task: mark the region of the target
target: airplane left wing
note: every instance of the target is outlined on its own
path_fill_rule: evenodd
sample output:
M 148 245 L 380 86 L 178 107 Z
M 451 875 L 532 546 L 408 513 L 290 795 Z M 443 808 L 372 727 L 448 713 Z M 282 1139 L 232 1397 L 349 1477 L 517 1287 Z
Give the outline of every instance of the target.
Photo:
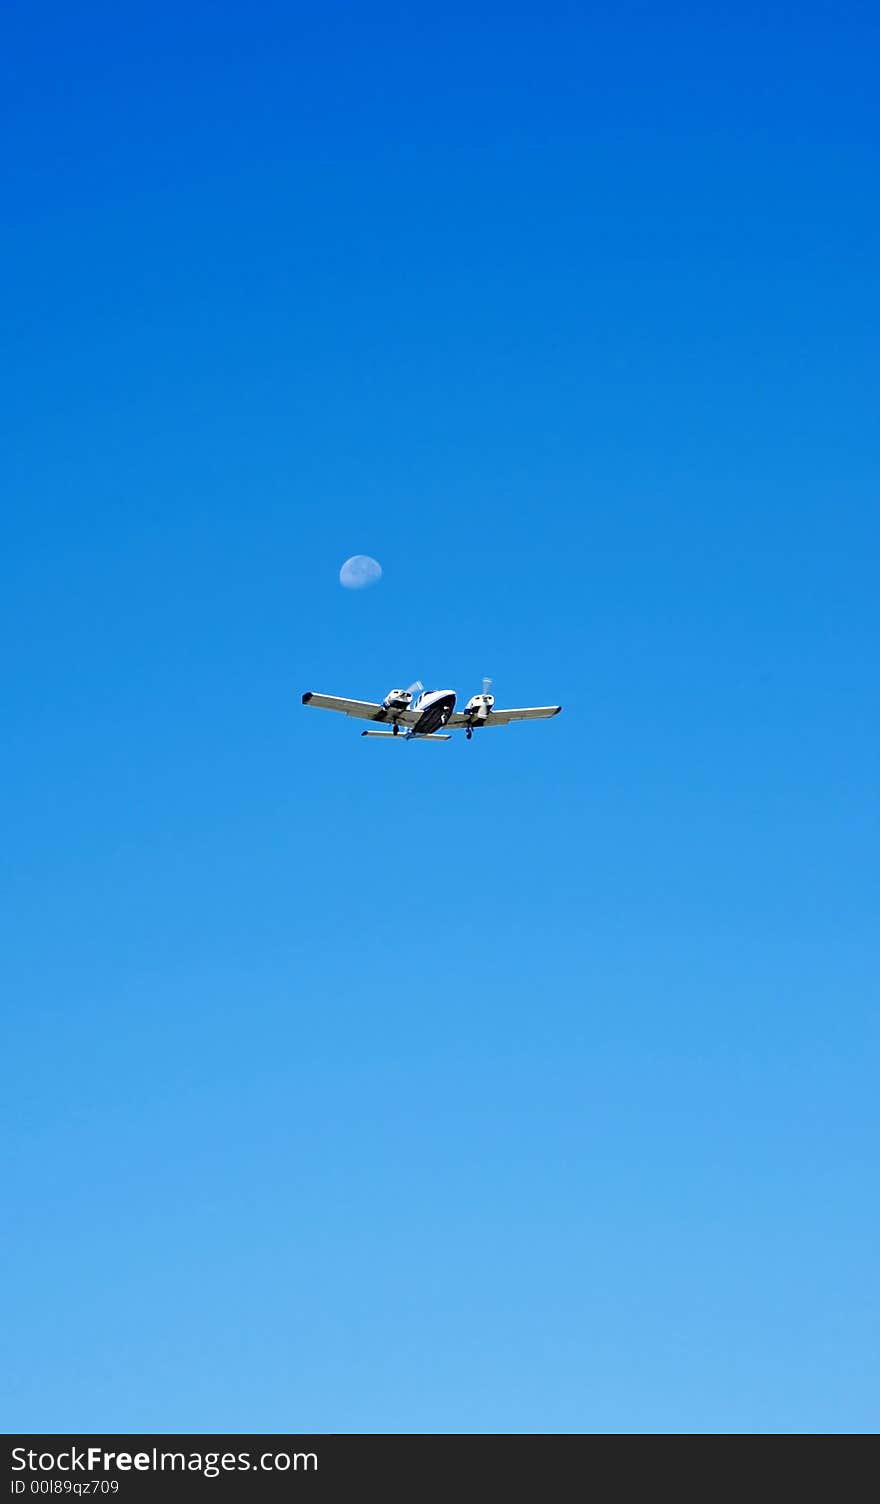
M 454 729 L 473 728 L 496 725 L 505 725 L 509 723 L 519 721 L 548 719 L 560 713 L 562 709 L 561 705 L 554 706 L 518 708 L 514 709 L 492 709 L 484 720 L 468 714 L 456 712 L 451 715 L 445 724 L 445 729 Z
M 381 704 L 308 692 L 302 695 L 302 704 L 335 711 L 354 718 L 381 722 L 392 718 Z M 416 718 L 408 711 L 396 712 L 396 719 L 411 725 Z

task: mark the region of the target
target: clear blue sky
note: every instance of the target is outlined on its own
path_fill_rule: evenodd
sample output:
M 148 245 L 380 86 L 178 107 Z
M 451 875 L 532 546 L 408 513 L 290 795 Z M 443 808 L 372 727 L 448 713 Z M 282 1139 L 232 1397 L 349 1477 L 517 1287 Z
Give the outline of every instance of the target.
M 1 1414 L 5 1430 L 864 1431 L 876 1428 L 878 1392 L 878 614 L 878 147 L 876 7 L 729 5 L 56 4 L 7 6 L 4 30 L 2 753 L 5 1310 Z M 564 702 L 562 718 L 441 746 L 364 743 L 355 724 L 300 707 L 304 688 L 370 698 L 416 678 L 469 695 L 488 672 L 500 703 Z M 373 591 L 344 593 L 336 572 L 353 552 L 375 554 L 386 573 Z

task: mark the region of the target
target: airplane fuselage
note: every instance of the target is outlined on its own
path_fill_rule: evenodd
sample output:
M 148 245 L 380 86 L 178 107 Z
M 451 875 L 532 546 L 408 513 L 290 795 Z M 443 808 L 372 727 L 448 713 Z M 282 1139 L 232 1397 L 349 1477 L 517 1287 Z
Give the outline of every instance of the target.
M 405 736 L 412 737 L 430 735 L 442 729 L 454 709 L 456 698 L 455 692 L 448 690 L 424 691 L 410 709 L 419 717 L 418 721 L 405 732 Z

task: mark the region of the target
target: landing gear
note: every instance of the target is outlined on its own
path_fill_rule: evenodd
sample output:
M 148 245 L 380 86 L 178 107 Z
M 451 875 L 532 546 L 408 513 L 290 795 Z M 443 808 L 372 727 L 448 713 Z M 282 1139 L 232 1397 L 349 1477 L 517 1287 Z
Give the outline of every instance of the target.
M 466 739 L 471 740 L 473 735 L 473 731 L 471 727 L 467 727 L 466 730 Z
M 395 722 L 392 728 L 392 734 L 396 737 L 399 733 L 399 725 Z

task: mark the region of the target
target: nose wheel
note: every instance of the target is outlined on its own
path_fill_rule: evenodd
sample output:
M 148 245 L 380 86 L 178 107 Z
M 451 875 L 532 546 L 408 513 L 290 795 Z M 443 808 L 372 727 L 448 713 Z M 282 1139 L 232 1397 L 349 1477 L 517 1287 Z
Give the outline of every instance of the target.
M 471 727 L 466 728 L 466 739 L 471 740 L 473 735 L 473 731 Z

